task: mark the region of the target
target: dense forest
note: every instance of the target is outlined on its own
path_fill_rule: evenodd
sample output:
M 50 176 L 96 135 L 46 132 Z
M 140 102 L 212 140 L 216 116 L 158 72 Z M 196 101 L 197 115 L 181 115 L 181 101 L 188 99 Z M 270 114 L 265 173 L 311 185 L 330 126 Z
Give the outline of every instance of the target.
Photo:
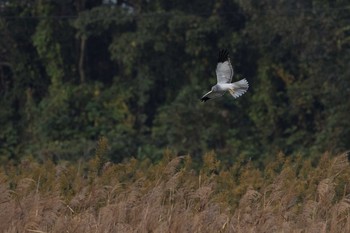
M 108 160 L 119 161 L 131 157 L 158 160 L 166 148 L 179 155 L 189 154 L 194 158 L 201 158 L 205 152 L 214 151 L 222 161 L 232 162 L 237 158 L 250 158 L 256 161 L 272 160 L 278 151 L 287 154 L 302 154 L 310 158 L 326 151 L 336 153 L 349 149 L 350 131 L 350 8 L 348 0 L 298 0 L 294 1 L 272 0 L 229 0 L 187 1 L 149 0 L 54 0 L 50 1 L 32 0 L 1 0 L 0 8 L 0 161 L 17 160 L 25 156 L 43 159 L 66 159 L 91 158 L 95 152 L 96 144 L 100 138 L 108 141 Z M 216 82 L 215 71 L 218 51 L 223 48 L 228 49 L 235 72 L 234 81 L 246 77 L 251 87 L 245 95 L 235 100 L 229 96 L 203 103 L 199 99 Z

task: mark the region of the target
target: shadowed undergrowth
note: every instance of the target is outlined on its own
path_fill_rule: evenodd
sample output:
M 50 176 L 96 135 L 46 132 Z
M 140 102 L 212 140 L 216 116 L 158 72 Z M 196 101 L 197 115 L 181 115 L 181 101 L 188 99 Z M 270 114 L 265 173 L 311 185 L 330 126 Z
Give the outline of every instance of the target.
M 27 159 L 16 165 L 8 164 L 1 168 L 0 177 L 0 232 L 282 232 L 346 232 L 350 232 L 350 169 L 346 154 L 334 156 L 324 153 L 317 165 L 312 165 L 311 161 L 298 157 L 287 157 L 281 154 L 276 156 L 275 161 L 268 164 L 263 171 L 258 169 L 252 164 L 225 166 L 216 159 L 215 154 L 209 153 L 203 156 L 203 164 L 199 172 L 193 170 L 190 156 L 175 157 L 171 153 L 165 152 L 163 159 L 155 164 L 148 161 L 131 160 L 117 164 L 106 162 L 101 166 L 102 156 L 97 154 L 95 158 L 87 162 L 72 163 L 64 162 L 56 165 L 50 161 L 40 163 Z

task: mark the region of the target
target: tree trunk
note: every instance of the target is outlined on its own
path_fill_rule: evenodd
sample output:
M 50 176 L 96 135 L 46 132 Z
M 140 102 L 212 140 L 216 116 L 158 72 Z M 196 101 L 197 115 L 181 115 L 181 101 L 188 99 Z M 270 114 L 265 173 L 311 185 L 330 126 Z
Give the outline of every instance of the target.
M 86 37 L 84 36 L 82 36 L 80 40 L 80 50 L 79 67 L 80 83 L 84 83 L 86 79 L 85 75 L 84 66 L 85 49 L 86 47 Z

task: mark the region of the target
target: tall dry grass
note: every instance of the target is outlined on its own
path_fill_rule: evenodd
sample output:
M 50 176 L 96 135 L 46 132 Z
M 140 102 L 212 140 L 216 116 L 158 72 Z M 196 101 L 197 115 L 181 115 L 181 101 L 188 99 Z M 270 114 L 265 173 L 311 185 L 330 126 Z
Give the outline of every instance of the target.
M 146 161 L 131 160 L 120 164 L 105 163 L 101 165 L 102 158 L 100 154 L 90 162 L 52 164 L 49 160 L 41 164 L 31 160 L 24 160 L 18 165 L 8 164 L 1 169 L 0 178 L 0 232 L 156 232 L 305 232 L 350 232 L 350 167 L 346 154 L 335 156 L 323 155 L 317 166 L 312 166 L 311 162 L 300 157 L 293 158 L 280 155 L 261 172 L 250 163 L 242 166 L 236 164 L 228 168 L 219 162 L 212 153 L 205 155 L 203 166 L 199 173 L 191 170 L 191 160 L 189 156 L 175 157 L 166 152 L 163 160 L 156 164 Z

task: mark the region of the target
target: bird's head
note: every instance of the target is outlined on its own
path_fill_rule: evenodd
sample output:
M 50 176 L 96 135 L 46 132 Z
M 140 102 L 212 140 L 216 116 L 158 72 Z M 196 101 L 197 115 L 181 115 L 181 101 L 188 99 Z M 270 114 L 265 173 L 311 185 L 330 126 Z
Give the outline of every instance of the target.
M 211 91 L 215 91 L 213 92 L 218 91 L 218 87 L 216 85 L 212 87 L 211 90 Z

